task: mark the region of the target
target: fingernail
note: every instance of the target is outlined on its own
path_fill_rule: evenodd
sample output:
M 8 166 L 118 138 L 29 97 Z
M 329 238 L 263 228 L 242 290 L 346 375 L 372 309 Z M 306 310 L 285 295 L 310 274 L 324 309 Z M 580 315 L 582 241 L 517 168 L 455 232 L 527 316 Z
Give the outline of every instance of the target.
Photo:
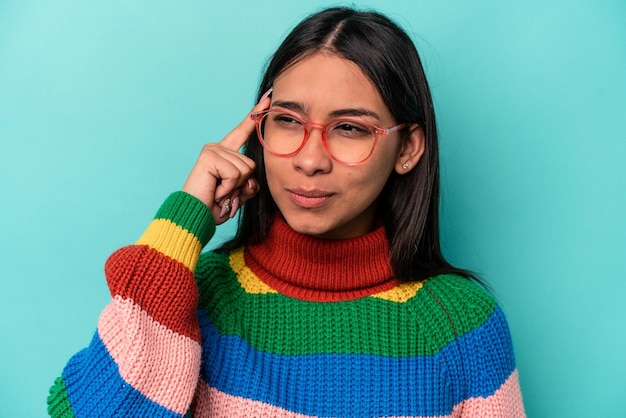
M 230 203 L 230 199 L 226 199 L 221 207 L 220 216 L 220 218 L 222 218 L 227 214 L 230 212 L 231 208 Z
M 247 181 L 247 185 L 248 189 L 253 190 L 251 191 L 256 191 L 257 187 L 257 183 L 251 179 L 248 179 Z
M 260 99 L 259 102 L 263 101 L 265 99 L 273 92 L 273 87 L 270 88 L 270 89 L 266 91 Z
M 229 217 L 232 218 L 234 217 L 236 213 L 240 206 L 240 202 L 241 202 L 239 197 L 235 197 L 232 202 L 232 206 Z

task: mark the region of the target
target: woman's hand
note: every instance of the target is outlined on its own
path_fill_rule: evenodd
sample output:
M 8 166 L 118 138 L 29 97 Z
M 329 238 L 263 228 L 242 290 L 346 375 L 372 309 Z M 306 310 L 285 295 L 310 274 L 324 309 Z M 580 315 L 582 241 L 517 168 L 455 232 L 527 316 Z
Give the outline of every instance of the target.
M 233 217 L 238 209 L 248 200 L 254 197 L 259 189 L 258 182 L 251 176 L 256 166 L 255 162 L 238 151 L 246 142 L 255 129 L 255 124 L 248 113 L 245 119 L 218 143 L 211 143 L 204 145 L 197 161 L 185 183 L 182 190 L 201 200 L 211 210 L 216 224 L 218 225 Z M 251 112 L 261 111 L 269 107 L 270 101 L 269 97 L 270 89 L 256 105 Z

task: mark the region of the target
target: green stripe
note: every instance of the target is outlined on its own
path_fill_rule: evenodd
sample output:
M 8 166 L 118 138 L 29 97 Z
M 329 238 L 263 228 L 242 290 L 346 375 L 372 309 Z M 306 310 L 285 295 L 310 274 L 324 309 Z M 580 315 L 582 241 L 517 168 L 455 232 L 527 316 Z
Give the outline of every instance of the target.
M 228 255 L 205 253 L 201 258 L 196 274 L 200 296 L 200 307 L 205 310 L 221 334 L 242 336 L 256 349 L 271 353 L 291 355 L 326 353 L 343 353 L 372 354 L 399 357 L 435 354 L 454 339 L 457 334 L 462 335 L 484 323 L 495 308 L 496 303 L 489 295 L 469 280 L 454 275 L 438 276 L 427 281 L 415 297 L 404 303 L 398 303 L 372 297 L 351 301 L 322 303 L 303 301 L 277 294 L 248 294 L 241 288 L 228 264 Z M 245 331 L 241 329 L 245 322 Z
M 167 219 L 190 232 L 192 234 L 197 237 L 203 247 L 206 245 L 215 232 L 215 223 L 211 213 L 204 203 L 193 196 L 184 192 L 180 191 L 172 194 L 167 198 L 157 213 L 154 219 Z
M 50 390 L 50 394 L 47 401 L 48 403 L 48 414 L 54 418 L 73 418 L 75 417 L 72 411 L 64 380 L 62 377 L 58 377 Z

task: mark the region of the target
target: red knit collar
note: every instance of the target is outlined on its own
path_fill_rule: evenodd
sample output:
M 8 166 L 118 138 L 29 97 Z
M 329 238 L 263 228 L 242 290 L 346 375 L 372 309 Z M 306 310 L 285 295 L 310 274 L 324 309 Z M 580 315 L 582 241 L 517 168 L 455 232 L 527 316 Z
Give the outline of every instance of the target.
M 327 240 L 297 233 L 279 216 L 274 221 L 267 240 L 263 243 L 247 246 L 245 253 L 245 263 L 261 280 L 280 293 L 300 299 L 315 301 L 331 301 L 352 300 L 390 289 L 396 284 L 390 263 L 387 237 L 382 226 L 364 236 L 345 240 Z

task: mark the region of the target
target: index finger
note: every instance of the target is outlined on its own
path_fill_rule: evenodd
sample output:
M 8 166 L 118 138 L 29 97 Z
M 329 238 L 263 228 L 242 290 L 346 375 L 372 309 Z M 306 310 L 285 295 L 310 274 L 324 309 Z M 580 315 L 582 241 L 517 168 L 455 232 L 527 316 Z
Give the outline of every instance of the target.
M 246 143 L 249 137 L 254 131 L 256 126 L 250 115 L 255 112 L 264 110 L 268 108 L 271 101 L 269 97 L 273 89 L 271 87 L 261 98 L 260 100 L 246 116 L 242 122 L 238 125 L 228 134 L 224 138 L 219 144 L 231 150 L 237 151 Z

